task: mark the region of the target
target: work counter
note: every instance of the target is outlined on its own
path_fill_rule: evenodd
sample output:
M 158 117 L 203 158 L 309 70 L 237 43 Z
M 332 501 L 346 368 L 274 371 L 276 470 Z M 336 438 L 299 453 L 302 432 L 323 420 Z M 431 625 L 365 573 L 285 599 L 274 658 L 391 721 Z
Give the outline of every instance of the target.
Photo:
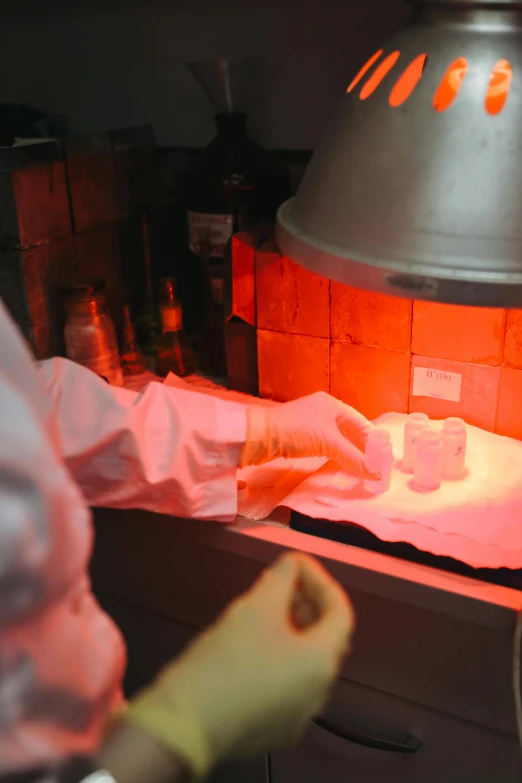
M 138 689 L 200 629 L 208 625 L 232 598 L 249 586 L 265 565 L 287 548 L 315 554 L 349 592 L 359 620 L 353 653 L 345 663 L 326 714 L 336 731 L 314 725 L 300 747 L 270 755 L 270 783 L 298 780 L 302 783 L 323 779 L 366 783 L 381 780 L 404 783 L 518 781 L 522 773 L 516 730 L 512 678 L 513 634 L 522 599 L 520 592 L 293 531 L 282 512 L 262 523 L 239 519 L 233 525 L 177 519 L 145 512 L 95 509 L 96 543 L 92 564 L 92 576 L 95 593 L 123 630 L 129 647 L 128 691 Z M 217 774 L 220 781 L 260 783 L 268 774 L 264 761 L 222 770 Z M 390 743 L 396 746 L 395 752 L 385 752 Z

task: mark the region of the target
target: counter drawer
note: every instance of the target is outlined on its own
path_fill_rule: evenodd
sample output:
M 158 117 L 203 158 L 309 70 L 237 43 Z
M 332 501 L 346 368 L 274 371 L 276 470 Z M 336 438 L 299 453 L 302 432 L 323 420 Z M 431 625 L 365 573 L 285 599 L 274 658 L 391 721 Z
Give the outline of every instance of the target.
M 445 783 L 518 783 L 522 775 L 522 759 L 517 741 L 513 737 L 493 732 L 483 728 L 346 681 L 339 680 L 330 702 L 318 722 L 312 725 L 298 747 L 273 753 L 271 761 L 272 783 L 318 783 L 323 780 L 332 783 Z

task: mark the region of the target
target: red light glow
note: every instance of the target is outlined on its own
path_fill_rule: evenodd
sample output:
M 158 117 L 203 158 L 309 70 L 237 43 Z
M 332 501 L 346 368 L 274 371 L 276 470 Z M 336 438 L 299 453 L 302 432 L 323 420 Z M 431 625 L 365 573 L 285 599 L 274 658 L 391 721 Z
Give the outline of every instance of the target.
M 383 53 L 383 49 L 380 49 L 369 59 L 357 74 L 347 89 L 348 94 L 353 90 Z
M 503 109 L 507 100 L 512 80 L 512 68 L 510 64 L 507 60 L 503 59 L 497 62 L 493 68 L 485 101 L 485 108 L 489 115 L 498 115 Z
M 384 61 L 379 65 L 362 88 L 359 96 L 361 100 L 365 100 L 372 95 L 397 62 L 400 56 L 400 51 L 395 51 L 386 57 Z
M 459 57 L 451 64 L 445 73 L 434 96 L 433 105 L 437 112 L 444 112 L 452 105 L 460 90 L 463 81 L 468 71 L 468 62 L 464 57 Z
M 389 99 L 390 106 L 397 107 L 403 104 L 410 96 L 420 80 L 427 60 L 427 54 L 421 54 L 411 62 L 398 79 L 391 92 Z

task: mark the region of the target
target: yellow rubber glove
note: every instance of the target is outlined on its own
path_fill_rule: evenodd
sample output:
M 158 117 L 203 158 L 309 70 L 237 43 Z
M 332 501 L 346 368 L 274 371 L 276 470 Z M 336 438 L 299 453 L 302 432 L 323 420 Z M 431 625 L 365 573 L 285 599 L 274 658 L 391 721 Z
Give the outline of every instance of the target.
M 222 759 L 259 753 L 297 739 L 310 719 L 322 709 L 344 654 L 348 651 L 354 626 L 354 615 L 345 593 L 316 560 L 302 554 L 284 555 L 272 568 L 266 570 L 251 590 L 232 603 L 215 625 L 197 638 L 184 654 L 161 674 L 156 682 L 130 705 L 122 720 L 144 732 L 184 762 L 197 780 Z
M 260 465 L 277 458 L 326 457 L 333 460 L 345 471 L 353 476 L 374 479 L 379 477 L 369 464 L 363 452 L 372 424 L 356 410 L 323 392 L 319 392 L 306 397 L 274 407 L 266 408 L 255 406 L 247 408 L 247 440 L 240 457 L 240 467 L 251 465 Z

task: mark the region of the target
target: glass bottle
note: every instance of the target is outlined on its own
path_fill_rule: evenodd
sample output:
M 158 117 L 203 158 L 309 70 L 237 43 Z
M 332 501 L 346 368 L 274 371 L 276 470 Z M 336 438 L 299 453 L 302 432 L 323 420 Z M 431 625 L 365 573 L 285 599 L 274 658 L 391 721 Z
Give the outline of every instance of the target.
M 115 328 L 112 320 L 107 311 L 104 292 L 105 281 L 99 281 L 79 283 L 69 286 L 64 290 L 65 298 L 64 304 L 67 316 L 64 333 L 65 338 L 66 354 L 68 358 L 90 369 L 111 384 L 117 386 L 123 386 L 123 377 Z
M 195 326 L 203 319 L 206 283 L 201 258 L 201 244 L 206 243 L 209 247 L 209 256 L 212 264 L 223 264 L 226 245 L 233 233 L 246 229 L 263 220 L 274 220 L 277 209 L 291 194 L 289 170 L 278 158 L 251 139 L 246 132 L 247 115 L 244 110 L 246 102 L 250 102 L 255 92 L 252 85 L 262 63 L 260 59 L 251 57 L 238 60 L 223 59 L 190 63 L 189 68 L 214 108 L 217 136 L 196 158 L 181 180 L 181 194 L 187 221 L 187 258 L 183 271 L 187 302 Z
M 151 266 L 149 232 L 147 211 L 143 208 L 141 212 L 141 230 L 144 264 L 145 299 L 142 307 L 135 321 L 135 331 L 137 341 L 151 369 L 157 352 L 162 328 L 160 313 L 153 294 Z
M 130 316 L 129 308 L 126 304 L 122 310 L 122 337 L 121 360 L 122 369 L 125 375 L 137 375 L 147 371 L 147 364 L 144 356 L 137 343 L 133 327 Z
M 160 281 L 160 291 L 159 304 L 162 326 L 162 332 L 159 342 L 155 367 L 156 373 L 163 378 L 170 372 L 182 377 L 189 375 L 195 372 L 197 366 L 195 356 L 189 344 L 183 329 L 182 307 L 176 296 L 176 281 L 171 278 L 165 278 Z

